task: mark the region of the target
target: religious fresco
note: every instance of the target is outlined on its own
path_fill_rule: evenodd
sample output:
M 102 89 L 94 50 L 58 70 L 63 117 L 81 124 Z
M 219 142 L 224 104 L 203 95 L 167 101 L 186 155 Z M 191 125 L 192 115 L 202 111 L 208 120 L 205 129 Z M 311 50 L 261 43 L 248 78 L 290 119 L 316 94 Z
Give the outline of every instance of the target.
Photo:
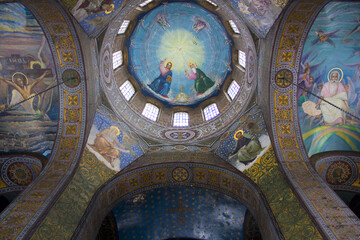
M 94 122 L 89 135 L 87 144 L 87 148 L 102 162 L 109 168 L 116 171 L 119 171 L 125 167 L 130 163 L 139 157 L 143 154 L 143 152 L 137 141 L 132 134 L 125 130 L 117 124 L 113 122 L 110 118 L 98 112 L 97 112 L 95 116 Z
M 241 171 L 248 169 L 254 164 L 256 160 L 260 157 L 269 149 L 271 142 L 265 124 L 261 111 L 258 107 L 254 107 L 250 112 L 243 116 L 241 118 L 235 129 L 229 131 L 223 134 L 222 139 L 223 139 L 220 145 L 216 151 L 217 155 L 227 161 Z
M 298 80 L 298 99 L 299 121 L 305 146 L 309 156 L 322 152 L 331 151 L 360 151 L 360 97 L 359 93 L 360 87 L 360 34 L 359 30 L 360 22 L 359 14 L 360 8 L 360 2 L 331 2 L 322 9 L 311 28 L 306 39 L 301 60 L 301 68 Z
M 231 2 L 240 15 L 244 16 L 244 18 L 248 20 L 251 29 L 260 37 L 265 37 L 284 7 L 286 6 L 288 0 L 231 0 Z
M 231 58 L 232 41 L 218 17 L 202 7 L 192 2 L 175 2 L 173 3 L 163 3 L 140 18 L 128 42 L 129 64 L 129 70 L 142 87 L 144 95 L 155 97 L 168 107 L 179 105 L 196 106 L 199 102 L 219 93 L 222 84 L 232 69 Z
M 70 0 L 61 0 L 64 4 L 79 23 L 88 35 L 93 36 L 100 32 L 106 25 L 111 19 L 114 15 L 114 12 L 119 8 L 120 8 L 124 0 L 80 0 L 76 1 Z
M 120 203 L 112 210 L 117 221 L 119 239 L 170 239 L 178 237 L 189 239 L 244 239 L 243 234 L 243 228 L 245 213 L 247 208 L 235 200 L 227 196 L 217 192 L 200 188 L 170 187 L 153 190 L 139 194 L 134 197 Z
M 0 153 L 15 152 L 34 152 L 49 156 L 56 136 L 58 116 L 58 91 L 56 86 L 57 82 L 55 67 L 49 45 L 41 27 L 29 10 L 19 3 L 0 3 L 0 9 L 1 13 L 0 18 L 0 147 Z

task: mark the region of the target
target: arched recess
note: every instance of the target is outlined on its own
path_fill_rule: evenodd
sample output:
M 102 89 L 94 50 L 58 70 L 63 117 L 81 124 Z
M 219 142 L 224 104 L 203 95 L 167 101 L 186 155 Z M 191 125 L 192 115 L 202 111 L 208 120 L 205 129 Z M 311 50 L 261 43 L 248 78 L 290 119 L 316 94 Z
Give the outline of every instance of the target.
M 284 238 L 264 196 L 258 187 L 247 177 L 234 169 L 230 170 L 220 166 L 201 163 L 160 163 L 121 172 L 112 178 L 99 189 L 93 197 L 77 228 L 71 239 L 94 239 L 106 214 L 120 202 L 129 197 L 151 189 L 173 186 L 194 187 L 204 188 L 220 192 L 235 199 L 248 208 L 257 221 L 262 235 L 266 239 L 284 239 Z
M 279 20 L 276 30 L 272 32 L 273 39 L 267 39 L 266 41 L 273 44 L 272 52 L 267 52 L 263 56 L 269 55 L 272 61 L 266 74 L 264 69 L 262 75 L 269 79 L 269 102 L 265 104 L 270 113 L 273 144 L 279 164 L 284 171 L 288 180 L 322 232 L 329 239 L 358 239 L 360 230 L 360 221 L 319 175 L 311 165 L 303 141 L 299 123 L 297 92 L 296 86 L 301 68 L 301 57 L 307 35 L 316 17 L 324 6 L 331 1 L 293 1 L 285 11 Z
M 16 153 L 13 154 L 0 155 L 0 195 L 1 195 L 13 192 L 20 192 L 24 190 L 30 183 L 34 181 L 41 172 L 48 160 L 47 158 L 40 154 L 31 153 L 27 153 L 21 154 Z
M 360 215 L 360 184 L 359 177 L 360 155 L 359 153 L 351 152 L 327 152 L 313 155 L 310 160 L 312 164 L 318 173 L 323 179 L 335 192 L 347 205 L 354 213 L 358 218 Z
M 360 161 L 360 154 L 353 152 L 327 152 L 314 155 L 310 158 L 311 163 L 314 167 L 318 173 L 329 185 L 333 190 L 338 191 L 349 191 L 357 193 L 360 193 L 359 171 Z

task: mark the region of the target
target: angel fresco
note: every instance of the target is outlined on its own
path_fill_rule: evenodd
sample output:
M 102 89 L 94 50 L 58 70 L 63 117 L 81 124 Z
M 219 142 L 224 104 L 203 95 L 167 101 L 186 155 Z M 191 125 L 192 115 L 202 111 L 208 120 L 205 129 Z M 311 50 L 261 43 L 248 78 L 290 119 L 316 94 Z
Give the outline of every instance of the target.
M 319 83 L 319 79 L 321 79 L 325 74 L 324 70 L 323 72 L 318 71 L 323 65 L 325 61 L 325 59 L 319 62 L 318 58 L 319 58 L 318 54 L 314 53 L 316 51 L 312 50 L 303 55 L 302 62 L 300 65 L 300 72 L 298 85 L 299 87 L 298 91 L 299 105 L 301 108 L 301 104 L 307 100 L 307 92 L 314 92 L 317 88 Z M 314 74 L 317 73 L 316 75 Z
M 168 21 L 167 20 L 164 15 L 160 14 L 159 16 L 158 14 L 156 21 L 160 26 L 164 28 L 166 27 L 170 27 L 170 25 Z
M 320 43 L 325 43 L 325 42 L 335 47 L 335 43 L 334 42 L 331 38 L 336 38 L 340 37 L 335 34 L 341 30 L 339 29 L 338 29 L 330 32 L 324 32 L 323 30 L 319 30 L 315 31 L 315 35 L 317 38 L 312 41 L 312 44 L 313 46 Z
M 354 112 L 354 113 L 358 118 L 360 115 L 360 63 L 357 63 L 353 64 L 342 64 L 348 67 L 355 67 L 356 69 L 354 73 L 352 78 L 348 76 L 347 75 L 347 79 L 348 85 L 344 87 L 346 87 L 348 94 L 348 101 L 349 105 L 356 105 Z
M 209 26 L 208 24 L 203 18 L 199 17 L 195 16 L 197 17 L 194 17 L 194 22 L 195 22 L 192 27 L 194 31 L 199 32 L 203 30 Z

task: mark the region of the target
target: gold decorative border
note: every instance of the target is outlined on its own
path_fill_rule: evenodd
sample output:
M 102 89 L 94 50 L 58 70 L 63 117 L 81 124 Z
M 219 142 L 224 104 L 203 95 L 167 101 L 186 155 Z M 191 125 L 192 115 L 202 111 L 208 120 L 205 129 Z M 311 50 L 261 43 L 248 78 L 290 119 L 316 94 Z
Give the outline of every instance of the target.
M 81 85 L 73 90 L 67 90 L 61 86 L 59 96 L 63 95 L 63 99 L 60 99 L 60 107 L 59 117 L 62 116 L 59 120 L 59 127 L 62 131 L 57 137 L 55 141 L 52 154 L 48 164 L 45 169 L 32 185 L 29 186 L 2 214 L 0 220 L 0 239 L 8 239 L 23 238 L 28 234 L 35 222 L 39 220 L 42 212 L 46 211 L 46 207 L 56 196 L 68 179 L 71 178 L 77 159 L 77 153 L 81 151 L 83 142 L 84 128 L 84 111 L 83 106 L 86 105 L 84 95 L 85 81 L 81 78 Z M 83 71 L 83 66 L 79 66 L 79 57 L 77 52 L 79 49 L 79 42 L 75 43 L 74 30 L 67 24 L 71 21 L 64 18 L 64 14 L 59 8 L 58 4 L 50 0 L 46 0 L 34 1 L 28 0 L 23 2 L 26 7 L 31 9 L 44 30 L 51 39 L 47 39 L 54 44 L 56 49 L 55 58 L 57 69 L 58 82 L 62 80 L 62 70 L 71 67 L 79 71 Z
M 353 239 L 360 231 L 360 227 L 354 223 L 354 218 L 350 216 L 352 213 L 348 211 L 345 205 L 341 206 L 334 193 L 330 193 L 331 189 L 324 184 L 314 170 L 309 168 L 310 166 L 307 154 L 302 152 L 297 138 L 293 118 L 295 108 L 292 89 L 284 90 L 278 86 L 269 91 L 272 97 L 270 106 L 273 105 L 272 114 L 274 116 L 273 129 L 275 140 L 275 145 L 280 162 L 289 178 L 302 199 L 306 199 L 305 204 L 315 218 L 318 226 L 329 238 L 348 239 Z M 290 10 L 285 15 L 286 19 L 282 22 L 279 42 L 275 42 L 274 48 L 277 49 L 275 53 L 276 58 L 272 64 L 277 69 L 286 68 L 296 73 L 296 60 L 301 56 L 297 56 L 299 47 L 306 28 L 310 22 L 316 11 L 321 9 L 329 1 L 320 0 L 316 1 L 300 1 L 293 3 Z M 271 76 L 274 80 L 277 72 L 273 71 Z M 272 80 L 273 86 L 277 84 Z

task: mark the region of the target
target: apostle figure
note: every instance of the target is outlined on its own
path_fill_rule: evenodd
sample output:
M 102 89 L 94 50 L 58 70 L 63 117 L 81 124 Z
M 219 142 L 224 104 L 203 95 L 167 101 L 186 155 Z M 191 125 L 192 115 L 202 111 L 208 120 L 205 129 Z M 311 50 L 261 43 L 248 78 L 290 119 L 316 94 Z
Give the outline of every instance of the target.
M 341 125 L 345 124 L 346 116 L 345 112 L 340 110 L 339 108 L 349 112 L 350 110 L 348 103 L 348 100 L 346 90 L 344 86 L 341 82 L 340 75 L 339 71 L 331 71 L 330 78 L 328 82 L 324 84 L 320 94 L 327 102 L 321 100 L 317 103 L 316 108 L 320 107 L 324 122 L 326 126 L 330 125 L 330 126 L 338 124 Z M 338 107 L 333 106 L 328 103 L 329 102 Z
M 113 0 L 78 0 L 76 4 L 72 11 L 73 16 L 80 22 L 82 21 L 90 15 L 99 13 L 104 12 L 107 14 L 111 13 L 114 9 L 114 4 L 112 4 Z
M 199 96 L 201 94 L 202 94 L 210 88 L 215 84 L 215 82 L 205 75 L 205 73 L 198 68 L 197 68 L 195 63 L 191 62 L 189 62 L 189 66 L 190 70 L 188 73 L 185 69 L 185 76 L 190 80 L 195 80 L 194 85 L 194 87 Z
M 257 138 L 248 134 L 244 133 L 244 131 L 242 130 L 238 130 L 234 135 L 234 139 L 237 141 L 235 150 L 233 151 L 232 155 L 229 156 L 229 159 L 236 157 L 237 160 L 244 163 L 250 162 L 254 160 L 262 150 L 262 148 L 261 144 Z
M 110 129 L 106 129 L 101 132 L 102 133 L 97 134 L 93 145 L 90 145 L 94 150 L 100 154 L 110 163 L 113 168 L 114 166 L 114 160 L 119 158 L 121 156 L 121 152 L 128 153 L 130 152 L 130 149 L 125 146 L 121 143 L 120 142 L 117 137 L 120 133 L 120 130 L 116 127 L 111 125 Z
M 167 95 L 170 89 L 170 87 L 172 79 L 172 73 L 171 68 L 172 70 L 172 64 L 171 62 L 167 62 L 166 66 L 164 66 L 166 59 L 162 60 L 159 65 L 160 75 L 155 79 L 154 79 L 152 83 L 148 85 L 153 91 L 167 98 L 168 97 Z

